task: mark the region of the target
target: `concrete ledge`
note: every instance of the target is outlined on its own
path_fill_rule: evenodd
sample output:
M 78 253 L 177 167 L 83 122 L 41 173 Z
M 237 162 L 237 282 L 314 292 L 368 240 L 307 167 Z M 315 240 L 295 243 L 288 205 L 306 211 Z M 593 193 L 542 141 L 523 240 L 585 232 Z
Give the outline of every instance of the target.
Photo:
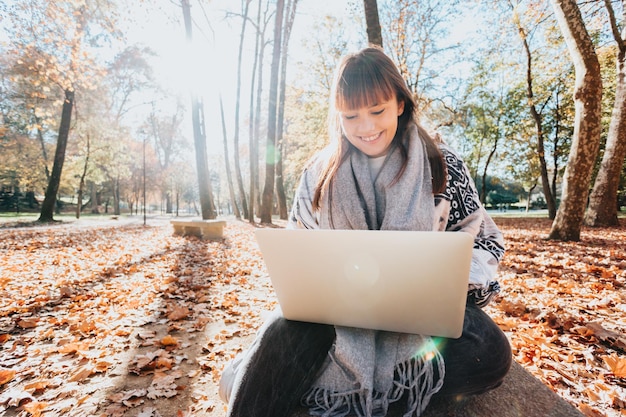
M 223 230 L 227 222 L 223 220 L 171 220 L 170 222 L 173 226 L 174 230 L 174 234 L 184 236 L 196 236 L 205 239 L 219 239 L 223 238 Z
M 450 400 L 434 399 L 421 417 L 546 417 L 584 417 L 584 415 L 573 406 L 560 397 L 518 364 L 514 362 L 510 371 L 502 385 L 496 389 L 478 396 Z M 386 417 L 402 417 L 404 412 L 401 402 L 392 405 Z M 301 409 L 292 417 L 309 417 L 307 409 Z

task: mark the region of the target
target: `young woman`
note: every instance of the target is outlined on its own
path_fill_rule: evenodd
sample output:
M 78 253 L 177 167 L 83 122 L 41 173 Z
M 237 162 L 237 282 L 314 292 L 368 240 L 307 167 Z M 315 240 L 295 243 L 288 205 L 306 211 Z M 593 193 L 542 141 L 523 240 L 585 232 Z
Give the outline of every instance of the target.
M 500 385 L 511 364 L 511 350 L 505 335 L 481 309 L 500 288 L 495 279 L 498 263 L 504 252 L 502 235 L 482 206 L 466 166 L 450 148 L 433 140 L 416 121 L 414 100 L 393 61 L 381 49 L 369 47 L 344 58 L 337 71 L 331 95 L 330 127 L 331 145 L 311 160 L 302 176 L 290 217 L 290 227 L 306 228 L 462 231 L 471 233 L 475 239 L 463 333 L 458 340 L 289 321 L 276 314 L 260 330 L 253 346 L 224 370 L 219 392 L 229 404 L 229 416 L 290 416 L 298 405 L 308 407 L 312 415 L 335 416 L 385 416 L 390 403 L 403 402 L 405 416 L 420 416 L 433 396 L 459 396 L 479 394 Z

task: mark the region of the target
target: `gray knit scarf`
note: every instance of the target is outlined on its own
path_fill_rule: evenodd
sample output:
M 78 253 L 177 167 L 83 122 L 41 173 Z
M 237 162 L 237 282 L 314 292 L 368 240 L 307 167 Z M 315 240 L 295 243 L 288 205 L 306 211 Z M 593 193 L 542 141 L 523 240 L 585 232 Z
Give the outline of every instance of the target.
M 310 414 L 329 417 L 338 417 L 354 414 L 361 417 L 386 416 L 389 404 L 399 400 L 405 395 L 408 402 L 405 417 L 418 416 L 424 411 L 432 395 L 441 389 L 445 372 L 443 358 L 430 337 L 415 335 L 336 326 L 336 339 L 318 379 L 303 399 L 303 404 L 310 408 Z M 322 201 L 320 221 L 321 228 L 345 229 L 433 230 L 435 222 L 430 166 L 424 145 L 414 124 L 409 124 L 403 139 L 408 149 L 408 163 L 401 177 L 390 187 L 402 164 L 400 149 L 396 147 L 389 153 L 373 184 L 371 179 L 367 156 L 360 152 L 354 152 L 343 162 Z

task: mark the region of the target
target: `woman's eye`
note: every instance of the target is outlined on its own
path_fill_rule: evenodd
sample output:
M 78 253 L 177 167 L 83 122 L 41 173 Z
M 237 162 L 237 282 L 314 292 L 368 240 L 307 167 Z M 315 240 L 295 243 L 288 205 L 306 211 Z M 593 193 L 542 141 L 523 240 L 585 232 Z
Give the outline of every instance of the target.
M 384 111 L 384 109 L 380 109 L 382 110 L 373 111 L 372 114 L 375 115 L 379 115 L 383 113 Z
M 352 120 L 356 118 L 358 116 L 352 115 L 344 115 L 344 117 L 343 115 L 344 119 L 348 120 Z

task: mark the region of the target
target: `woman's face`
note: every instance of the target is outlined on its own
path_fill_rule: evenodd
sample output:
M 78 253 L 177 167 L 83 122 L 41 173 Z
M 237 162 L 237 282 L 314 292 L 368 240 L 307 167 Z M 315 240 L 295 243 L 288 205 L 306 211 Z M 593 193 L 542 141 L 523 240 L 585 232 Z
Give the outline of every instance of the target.
M 389 149 L 398 127 L 398 117 L 404 112 L 404 101 L 398 101 L 394 94 L 388 101 L 376 103 L 368 107 L 339 111 L 340 122 L 342 130 L 349 142 L 362 152 L 371 157 L 378 157 L 386 155 Z

